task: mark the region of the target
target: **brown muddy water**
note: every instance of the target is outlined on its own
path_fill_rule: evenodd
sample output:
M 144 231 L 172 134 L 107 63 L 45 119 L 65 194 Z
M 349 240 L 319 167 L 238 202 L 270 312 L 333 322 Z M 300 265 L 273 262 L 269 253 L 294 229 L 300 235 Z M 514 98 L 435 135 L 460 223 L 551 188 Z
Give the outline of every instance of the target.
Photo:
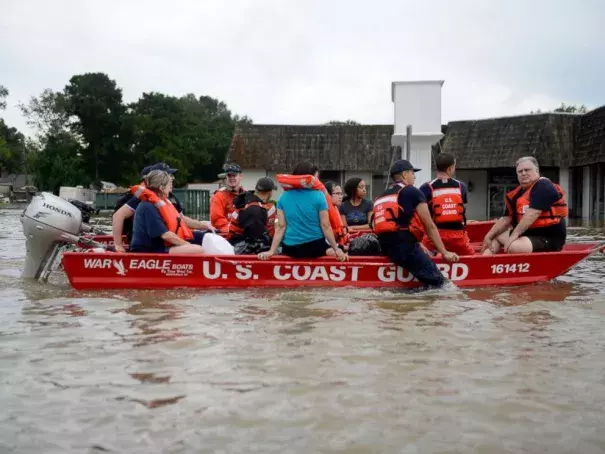
M 58 275 L 47 285 L 23 281 L 19 277 L 25 250 L 18 210 L 1 210 L 0 221 L 0 453 L 500 453 L 605 453 L 605 257 L 592 257 L 555 282 L 524 287 L 442 291 L 411 295 L 394 291 L 343 289 L 339 290 L 163 291 L 76 292 Z M 571 239 L 605 239 L 603 229 L 571 229 Z

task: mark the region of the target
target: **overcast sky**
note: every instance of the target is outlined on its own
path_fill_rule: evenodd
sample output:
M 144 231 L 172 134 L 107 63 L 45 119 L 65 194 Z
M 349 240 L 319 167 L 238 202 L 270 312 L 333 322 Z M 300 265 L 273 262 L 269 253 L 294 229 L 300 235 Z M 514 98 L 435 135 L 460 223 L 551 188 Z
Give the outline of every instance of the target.
M 1 114 L 9 124 L 25 129 L 24 121 L 15 105 L 46 88 L 61 90 L 73 74 L 104 71 L 123 88 L 125 101 L 135 101 L 143 91 L 156 91 L 176 95 L 190 93 L 210 95 L 226 102 L 232 112 L 250 116 L 255 123 L 308 124 L 350 119 L 369 124 L 390 124 L 394 120 L 390 89 L 392 81 L 428 79 L 443 79 L 442 122 L 515 114 L 556 107 L 561 101 L 585 104 L 592 108 L 605 105 L 605 0 L 368 0 L 364 1 L 298 0 L 0 0 L 0 84 L 10 89 L 9 107 Z

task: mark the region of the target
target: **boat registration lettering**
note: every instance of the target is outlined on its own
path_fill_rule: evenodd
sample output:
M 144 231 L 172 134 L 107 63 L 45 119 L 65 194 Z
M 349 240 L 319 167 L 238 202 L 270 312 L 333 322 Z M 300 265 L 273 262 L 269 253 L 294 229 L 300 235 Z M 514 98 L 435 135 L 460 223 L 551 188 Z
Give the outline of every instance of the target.
M 530 263 L 519 263 L 517 264 L 495 264 L 491 265 L 492 274 L 498 274 L 519 273 L 525 273 L 529 272 L 530 268 Z

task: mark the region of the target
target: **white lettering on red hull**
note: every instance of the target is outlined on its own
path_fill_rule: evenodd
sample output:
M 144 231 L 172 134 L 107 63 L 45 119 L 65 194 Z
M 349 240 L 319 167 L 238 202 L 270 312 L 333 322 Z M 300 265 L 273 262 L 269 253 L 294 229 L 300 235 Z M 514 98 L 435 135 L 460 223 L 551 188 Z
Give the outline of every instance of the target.
M 207 261 L 203 261 L 202 266 L 202 274 L 204 278 L 211 279 L 217 279 L 221 277 L 221 264 L 217 262 L 213 261 L 211 262 Z
M 351 270 L 349 281 L 357 281 L 358 277 L 358 267 L 332 266 L 287 265 L 276 265 L 273 269 L 273 277 L 279 280 L 318 281 L 316 280 L 339 282 L 347 279 L 347 270 Z

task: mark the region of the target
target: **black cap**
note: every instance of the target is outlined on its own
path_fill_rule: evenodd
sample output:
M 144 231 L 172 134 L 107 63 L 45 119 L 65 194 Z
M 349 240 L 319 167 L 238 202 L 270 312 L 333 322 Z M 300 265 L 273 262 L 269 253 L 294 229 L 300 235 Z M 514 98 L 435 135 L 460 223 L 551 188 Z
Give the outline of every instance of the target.
M 257 181 L 256 185 L 255 190 L 261 192 L 267 192 L 273 190 L 277 190 L 277 187 L 272 179 L 268 177 L 262 177 Z
M 223 167 L 223 172 L 221 173 L 230 174 L 237 174 L 242 173 L 241 167 L 237 164 L 233 163 L 234 164 L 225 164 Z
M 151 171 L 158 170 L 164 171 L 170 174 L 172 174 L 178 171 L 178 169 L 173 169 L 169 167 L 166 163 L 162 162 L 159 162 L 155 164 L 144 168 L 141 173 L 141 176 L 144 176 L 150 173 Z
M 390 175 L 401 173 L 405 171 L 410 171 L 417 172 L 422 170 L 423 169 L 416 168 L 407 160 L 397 160 L 391 165 L 390 170 Z

